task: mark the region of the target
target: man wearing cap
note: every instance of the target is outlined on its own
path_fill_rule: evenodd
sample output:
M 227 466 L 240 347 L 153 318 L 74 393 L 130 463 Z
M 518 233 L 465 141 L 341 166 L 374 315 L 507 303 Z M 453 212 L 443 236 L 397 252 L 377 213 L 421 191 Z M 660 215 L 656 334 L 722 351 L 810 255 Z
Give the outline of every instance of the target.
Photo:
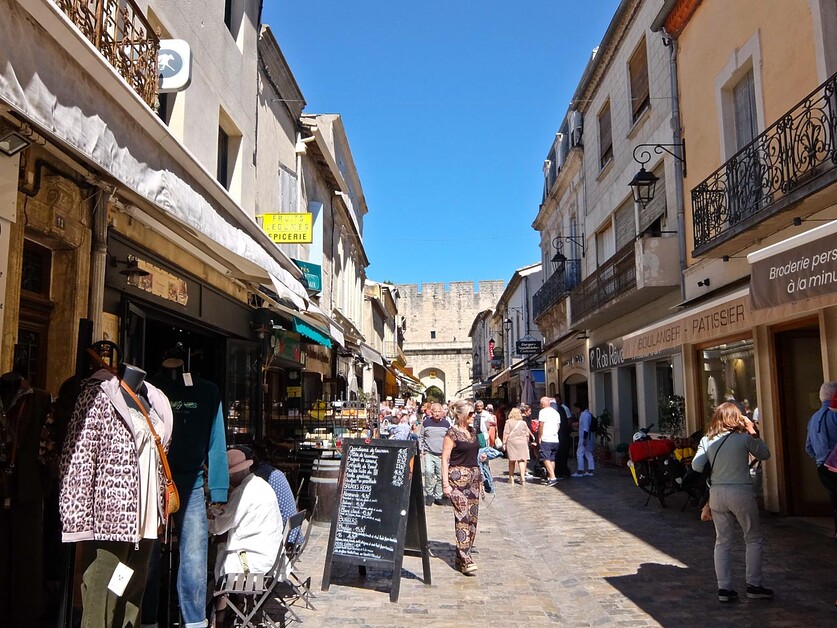
M 237 449 L 227 451 L 231 490 L 228 503 L 223 507 L 222 512 L 209 521 L 209 532 L 215 535 L 227 533 L 227 541 L 219 544 L 215 570 L 216 579 L 227 573 L 266 573 L 274 565 L 281 544 L 282 518 L 276 498 L 269 484 L 259 477 L 251 473 L 252 460 L 248 460 L 244 452 Z

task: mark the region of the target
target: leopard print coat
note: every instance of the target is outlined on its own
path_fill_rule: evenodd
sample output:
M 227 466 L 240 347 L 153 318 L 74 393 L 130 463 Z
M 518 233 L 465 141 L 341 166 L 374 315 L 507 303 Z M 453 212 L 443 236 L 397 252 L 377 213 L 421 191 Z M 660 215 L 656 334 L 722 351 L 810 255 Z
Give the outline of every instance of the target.
M 140 484 L 138 456 L 127 407 L 119 391 L 118 379 L 108 373 L 99 372 L 84 383 L 69 424 L 60 464 L 61 478 L 59 504 L 64 542 L 95 540 L 134 542 L 139 540 L 139 522 Z M 171 434 L 171 412 L 167 398 L 157 389 L 146 383 L 149 399 L 161 420 L 154 428 L 166 444 Z

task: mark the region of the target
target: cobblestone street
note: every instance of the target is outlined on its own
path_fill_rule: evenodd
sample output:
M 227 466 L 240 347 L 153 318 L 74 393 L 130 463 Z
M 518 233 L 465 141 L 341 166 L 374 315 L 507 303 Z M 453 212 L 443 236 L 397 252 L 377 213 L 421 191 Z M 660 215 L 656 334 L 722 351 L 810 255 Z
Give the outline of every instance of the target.
M 833 605 L 837 590 L 833 569 L 834 543 L 820 521 L 811 522 L 765 515 L 765 585 L 776 589 L 774 601 L 749 600 L 744 596 L 743 547 L 735 556 L 735 586 L 743 597 L 737 604 L 718 603 L 712 559 L 714 525 L 700 522 L 695 506 L 680 512 L 685 496 L 673 495 L 665 511 L 655 501 L 644 507 L 645 494 L 635 487 L 625 469 L 604 468 L 595 477 L 562 481 L 555 489 L 531 482 L 525 489 L 507 484 L 504 459 L 492 464 L 498 487 L 496 498 L 482 504 L 477 542 L 479 575 L 472 579 L 453 570 L 453 518 L 449 507 L 430 506 L 427 517 L 431 553 L 432 586 L 421 583 L 421 558 L 406 556 L 404 562 L 399 602 L 389 603 L 387 572 L 370 569 L 365 580 L 358 577 L 356 569 L 336 568 L 329 592 L 319 591 L 329 528 L 317 527 L 300 566 L 311 577 L 317 610 L 299 610 L 305 625 L 414 626 L 492 625 L 503 626 L 654 626 L 725 625 L 746 626 L 827 626 L 837 622 L 837 610 Z

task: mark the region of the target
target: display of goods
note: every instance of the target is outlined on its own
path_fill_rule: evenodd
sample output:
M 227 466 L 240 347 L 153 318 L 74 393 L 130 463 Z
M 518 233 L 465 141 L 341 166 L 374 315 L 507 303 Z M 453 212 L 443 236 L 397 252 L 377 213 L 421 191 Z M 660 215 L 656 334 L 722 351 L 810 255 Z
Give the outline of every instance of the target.
M 652 440 L 632 442 L 629 446 L 629 454 L 632 461 L 638 462 L 671 454 L 675 450 L 674 441 L 667 439 Z

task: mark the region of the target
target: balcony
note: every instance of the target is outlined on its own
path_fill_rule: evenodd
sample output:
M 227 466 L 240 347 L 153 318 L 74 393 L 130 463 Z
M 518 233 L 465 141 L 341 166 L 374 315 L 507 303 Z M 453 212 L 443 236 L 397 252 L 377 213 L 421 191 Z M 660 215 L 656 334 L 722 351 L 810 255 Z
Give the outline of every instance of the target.
M 536 320 L 580 283 L 580 260 L 569 260 L 565 262 L 563 272 L 560 269 L 552 274 L 538 291 L 532 297 L 533 320 Z
M 674 235 L 660 237 L 644 236 L 625 246 L 583 281 L 570 295 L 571 317 L 573 327 L 592 329 L 617 319 L 665 295 L 680 285 L 680 274 L 677 239 Z
M 789 224 L 788 211 L 794 209 L 794 216 L 807 217 L 837 201 L 837 140 L 837 75 L 836 73 L 692 190 L 692 196 L 695 257 L 711 251 L 716 255 L 732 254 L 756 240 L 772 234 Z
M 54 0 L 57 4 L 82 33 L 100 52 L 150 107 L 155 108 L 159 78 L 158 65 L 159 39 L 134 0 Z

